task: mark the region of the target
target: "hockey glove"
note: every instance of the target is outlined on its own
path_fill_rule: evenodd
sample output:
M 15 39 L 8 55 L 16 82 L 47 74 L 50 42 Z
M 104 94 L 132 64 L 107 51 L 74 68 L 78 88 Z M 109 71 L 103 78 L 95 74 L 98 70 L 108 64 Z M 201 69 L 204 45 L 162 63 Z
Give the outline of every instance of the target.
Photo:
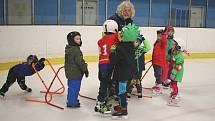
M 41 63 L 43 63 L 45 60 L 45 58 L 42 58 L 38 61 Z
M 89 71 L 86 71 L 84 72 L 86 79 L 89 75 Z

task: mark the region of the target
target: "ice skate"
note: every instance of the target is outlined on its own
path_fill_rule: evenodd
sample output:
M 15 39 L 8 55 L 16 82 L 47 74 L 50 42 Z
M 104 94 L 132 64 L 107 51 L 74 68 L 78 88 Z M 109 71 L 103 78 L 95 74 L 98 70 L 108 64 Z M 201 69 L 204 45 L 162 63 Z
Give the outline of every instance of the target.
M 117 105 L 113 107 L 114 111 L 114 112 L 118 112 L 121 111 L 121 106 L 119 105 Z
M 154 96 L 158 96 L 162 94 L 162 89 L 160 83 L 159 85 L 155 85 L 157 86 L 152 87 L 152 91 Z
M 143 93 L 137 93 L 137 96 L 139 99 L 143 97 L 142 94 Z
M 81 106 L 79 102 L 74 106 L 67 105 L 67 108 L 80 108 Z
M 80 108 L 81 106 L 81 105 L 79 101 L 80 100 L 77 100 L 77 104 L 74 106 L 68 105 L 67 103 L 67 108 Z
M 167 104 L 168 106 L 179 107 L 180 107 L 179 102 L 175 97 L 170 97 Z
M 181 100 L 181 96 L 178 94 L 175 98 L 177 102 L 180 102 Z
M 162 82 L 163 89 L 169 89 L 170 87 L 170 82 L 172 81 L 169 80 L 165 80 L 167 81 Z
M 128 119 L 128 117 L 127 108 L 122 108 L 119 106 L 117 106 L 117 111 L 112 114 L 112 119 L 120 119 L 118 120 L 123 119 Z M 115 108 L 116 108 L 116 107 L 115 106 Z
M 24 90 L 27 92 L 32 92 L 32 89 L 28 87 Z
M 126 96 L 127 98 L 131 98 L 131 93 L 127 93 Z
M 94 107 L 95 112 L 98 112 L 102 114 L 111 114 L 111 105 L 106 105 L 106 103 L 104 102 L 97 102 L 95 108 Z
M 4 100 L 5 98 L 5 93 L 4 93 L 0 91 L 0 99 Z

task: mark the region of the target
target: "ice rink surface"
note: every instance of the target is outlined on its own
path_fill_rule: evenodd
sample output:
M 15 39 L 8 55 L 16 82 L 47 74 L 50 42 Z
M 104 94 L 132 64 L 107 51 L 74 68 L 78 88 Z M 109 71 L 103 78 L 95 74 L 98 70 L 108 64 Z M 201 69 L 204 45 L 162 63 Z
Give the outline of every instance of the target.
M 128 102 L 128 121 L 215 121 L 215 69 L 215 59 L 195 59 L 191 60 L 185 60 L 185 68 L 183 81 L 179 85 L 179 91 L 181 98 L 180 107 L 170 107 L 166 105 L 169 94 L 169 90 L 164 90 L 163 95 L 157 97 L 149 98 L 137 99 L 137 97 L 132 97 Z M 28 77 L 27 76 L 26 81 L 27 85 L 33 89 L 33 93 L 27 93 L 22 91 L 19 87 L 17 83 L 12 86 L 6 94 L 6 98 L 0 100 L 0 121 L 102 121 L 109 121 L 114 120 L 109 116 L 105 117 L 101 116 L 94 112 L 95 101 L 79 97 L 81 104 L 81 108 L 77 109 L 65 108 L 67 89 L 63 95 L 57 95 L 53 97 L 53 103 L 63 107 L 66 109 L 61 110 L 46 104 L 27 102 L 24 100 L 29 99 L 43 99 L 44 95 L 38 92 L 44 90 L 43 86 L 36 74 L 34 76 Z M 96 98 L 98 91 L 99 81 L 97 77 L 98 70 L 97 63 L 89 63 L 89 68 L 90 74 L 89 78 L 82 79 L 81 94 Z M 152 68 L 143 80 L 143 87 L 152 87 L 155 80 L 153 74 L 153 70 Z M 48 66 L 40 72 L 44 78 L 46 83 L 50 83 L 50 82 L 54 75 Z M 7 76 L 7 71 L 1 71 L 0 74 L 1 81 L 0 82 L 0 86 L 2 86 Z M 59 74 L 59 75 L 66 87 L 67 81 L 64 75 L 64 69 Z M 152 96 L 152 91 L 144 89 L 143 94 L 147 96 Z M 61 65 L 56 65 L 53 67 L 57 70 Z M 59 86 L 55 83 L 53 87 Z

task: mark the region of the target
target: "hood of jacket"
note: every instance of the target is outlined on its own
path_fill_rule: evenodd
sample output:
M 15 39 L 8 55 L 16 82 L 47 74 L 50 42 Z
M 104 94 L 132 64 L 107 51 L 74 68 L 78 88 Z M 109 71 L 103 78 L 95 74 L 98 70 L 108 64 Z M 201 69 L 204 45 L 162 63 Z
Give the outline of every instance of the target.
M 72 52 L 77 51 L 75 50 L 80 49 L 80 47 L 76 45 L 75 46 L 67 45 L 66 44 L 65 50 L 65 54 L 70 54 Z

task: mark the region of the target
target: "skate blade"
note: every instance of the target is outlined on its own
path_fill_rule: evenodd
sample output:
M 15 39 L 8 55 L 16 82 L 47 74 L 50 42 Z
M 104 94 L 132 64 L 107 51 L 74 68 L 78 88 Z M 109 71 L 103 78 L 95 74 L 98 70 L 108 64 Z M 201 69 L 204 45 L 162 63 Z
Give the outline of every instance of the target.
M 168 87 L 163 87 L 164 91 L 165 90 L 171 89 Z
M 107 114 L 106 112 L 106 114 L 98 112 L 96 112 L 96 114 L 97 116 L 102 118 L 111 117 L 112 115 L 111 116 L 112 113 Z
M 5 101 L 6 99 L 5 95 L 4 98 L 2 95 L 1 97 L 0 95 L 0 100 Z
M 130 98 L 126 98 L 127 101 L 130 101 L 132 99 Z
M 177 104 L 167 103 L 168 106 L 175 107 L 179 107 L 181 106 Z
M 112 119 L 115 120 L 124 120 L 128 119 L 128 116 L 112 116 Z
M 163 94 L 162 91 L 158 92 L 154 90 L 152 90 L 152 95 L 155 96 L 159 96 Z
M 153 93 L 153 96 L 158 96 L 162 95 L 162 93 Z
M 179 96 L 177 99 L 176 97 L 176 102 L 181 102 L 181 98 Z
M 102 113 L 100 113 L 104 115 L 108 115 L 112 114 L 112 111 L 107 111 L 109 112 Z
M 104 118 L 109 117 L 111 117 L 112 116 L 110 112 L 110 114 L 104 114 L 100 113 L 100 117 Z

